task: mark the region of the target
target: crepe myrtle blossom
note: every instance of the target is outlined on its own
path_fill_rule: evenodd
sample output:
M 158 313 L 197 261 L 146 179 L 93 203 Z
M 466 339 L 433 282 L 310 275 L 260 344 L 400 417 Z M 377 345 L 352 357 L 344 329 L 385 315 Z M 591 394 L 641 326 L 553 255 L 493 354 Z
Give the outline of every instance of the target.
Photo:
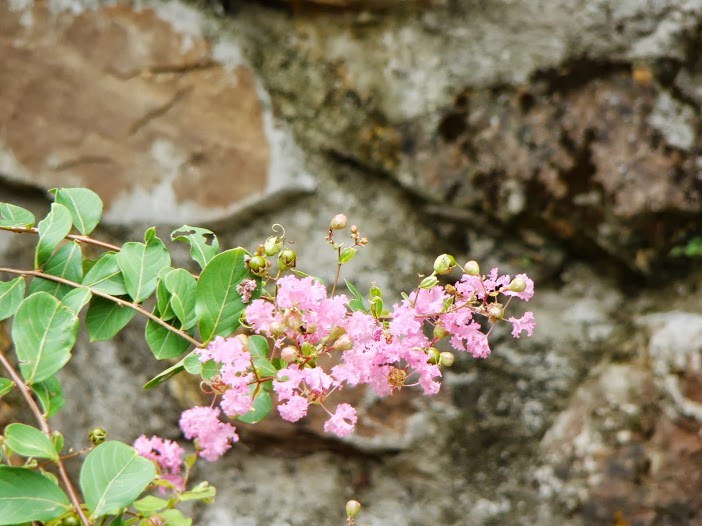
M 139 455 L 152 461 L 157 465 L 161 478 L 172 484 L 177 491 L 183 491 L 185 486 L 182 476 L 180 476 L 182 461 L 181 457 L 185 452 L 183 448 L 175 442 L 155 436 L 148 438 L 143 434 L 134 442 L 133 446 Z M 160 487 L 159 489 L 161 493 L 165 493 L 167 489 Z
M 186 438 L 197 438 L 202 458 L 213 460 L 226 451 L 238 438 L 232 425 L 219 420 L 220 409 L 231 419 L 247 413 L 252 406 L 253 397 L 266 381 L 276 396 L 278 412 L 283 419 L 294 422 L 304 418 L 312 405 L 320 405 L 330 416 L 323 429 L 342 438 L 352 432 L 357 421 L 356 410 L 347 403 L 339 403 L 333 412 L 327 406 L 330 395 L 348 385 L 368 385 L 377 395 L 386 396 L 404 387 L 416 386 L 429 396 L 440 390 L 441 369 L 454 363 L 454 353 L 439 350 L 434 346 L 444 338 L 456 350 L 482 359 L 491 353 L 485 323 L 510 322 L 514 338 L 533 334 L 534 318 L 531 312 L 506 320 L 503 314 L 514 297 L 527 302 L 534 294 L 534 282 L 522 273 L 512 279 L 494 269 L 482 276 L 476 262 L 468 262 L 460 279 L 452 284 L 442 285 L 435 276 L 448 274 L 457 266 L 453 258 L 440 256 L 435 264 L 440 269 L 423 281 L 419 288 L 389 310 L 351 308 L 348 297 L 342 294 L 330 297 L 325 286 L 314 278 L 285 275 L 276 279 L 274 293 L 253 300 L 246 306 L 243 317 L 251 331 L 267 338 L 272 344 L 268 359 L 276 363 L 275 373 L 259 376 L 248 348 L 248 337 L 243 335 L 227 338 L 217 337 L 207 347 L 197 351 L 200 361 L 215 360 L 220 372 L 210 380 L 212 392 L 219 401 L 219 407 L 195 407 L 183 413 L 180 424 Z

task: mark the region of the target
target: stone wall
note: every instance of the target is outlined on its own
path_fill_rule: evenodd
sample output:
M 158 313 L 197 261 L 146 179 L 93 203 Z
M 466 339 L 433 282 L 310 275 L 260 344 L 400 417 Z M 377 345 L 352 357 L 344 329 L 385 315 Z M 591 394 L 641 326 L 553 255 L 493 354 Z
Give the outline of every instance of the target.
M 702 502 L 697 491 L 702 472 L 699 291 L 702 281 L 695 257 L 671 257 L 671 251 L 702 235 L 702 109 L 702 3 L 698 0 L 586 2 L 575 0 L 350 0 L 101 2 L 97 0 L 0 0 L 0 198 L 45 213 L 49 187 L 87 185 L 100 193 L 106 202 L 105 223 L 96 235 L 114 241 L 138 238 L 153 224 L 162 236 L 185 223 L 213 228 L 226 246 L 255 246 L 280 222 L 298 248 L 300 267 L 331 280 L 336 256 L 324 245 L 324 228 L 331 216 L 344 211 L 372 242 L 349 266 L 347 277 L 366 286 L 374 279 L 390 296 L 410 287 L 440 251 L 534 277 L 538 293 L 529 305 L 537 316 L 534 338 L 516 341 L 496 330 L 492 356 L 483 362 L 460 356 L 437 397 L 426 399 L 405 391 L 385 401 L 354 392 L 363 425 L 346 440 L 330 439 L 315 418 L 294 426 L 274 419 L 242 430 L 242 441 L 218 465 L 198 464 L 197 474 L 218 486 L 217 503 L 194 511 L 197 524 L 297 526 L 343 524 L 343 503 L 352 496 L 364 503 L 362 521 L 374 525 L 673 525 L 702 524 Z M 175 434 L 179 410 L 200 400 L 196 386 L 181 378 L 143 396 L 140 386 L 163 366 L 151 362 L 136 319 L 128 332 L 97 346 L 82 340 L 62 378 L 67 396 L 82 401 L 54 422 L 78 448 L 94 425 L 104 425 L 113 437 L 131 442 L 140 432 Z M 0 235 L 0 259 L 14 265 L 30 260 L 31 238 Z M 186 256 L 173 246 L 175 262 L 185 264 Z M 0 421 L 13 410 L 3 402 Z

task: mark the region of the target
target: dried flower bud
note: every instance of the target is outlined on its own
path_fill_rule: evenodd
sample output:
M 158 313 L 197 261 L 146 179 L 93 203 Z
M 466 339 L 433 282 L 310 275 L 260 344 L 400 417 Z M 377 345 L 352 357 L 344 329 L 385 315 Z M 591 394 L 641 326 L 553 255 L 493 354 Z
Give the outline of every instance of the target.
M 432 288 L 438 284 L 438 278 L 435 277 L 437 276 L 432 275 L 423 279 L 419 285 L 419 288 L 423 289 L 427 289 L 427 290 Z
M 527 284 L 523 278 L 519 277 L 515 277 L 511 282 L 508 289 L 512 292 L 520 293 L 526 290 Z
M 280 252 L 277 262 L 278 269 L 283 270 L 288 270 L 296 266 L 296 256 L 295 252 L 290 249 L 285 249 Z
M 492 319 L 502 319 L 504 314 L 504 310 L 503 306 L 499 303 L 490 303 L 487 307 L 487 312 L 488 316 Z
M 295 347 L 289 346 L 285 346 L 281 351 L 281 359 L 288 363 L 292 363 L 296 362 L 299 357 L 298 351 Z
M 276 321 L 274 321 L 270 323 L 269 327 L 269 331 L 270 336 L 274 337 L 278 337 L 283 335 L 285 330 L 285 326 L 281 323 Z
M 434 272 L 440 275 L 447 274 L 456 267 L 456 263 L 454 257 L 448 254 L 442 254 L 436 258 L 433 267 Z
M 275 254 L 279 253 L 282 248 L 283 244 L 281 240 L 276 236 L 270 236 L 266 241 L 264 245 L 264 251 L 266 255 L 271 256 L 275 255 Z
M 302 324 L 302 315 L 298 310 L 288 309 L 283 314 L 283 322 L 285 326 L 295 331 L 300 331 Z
M 101 428 L 95 428 L 90 431 L 89 438 L 90 442 L 95 446 L 102 444 L 108 436 L 107 432 Z
M 396 387 L 402 387 L 406 380 L 407 374 L 404 370 L 396 368 L 392 368 L 388 374 L 388 381 L 391 386 Z
M 348 221 L 346 216 L 342 214 L 336 214 L 332 219 L 330 223 L 330 230 L 341 230 L 347 227 L 347 221 Z
M 345 510 L 348 518 L 354 518 L 359 513 L 361 509 L 361 505 L 358 501 L 354 500 L 350 500 L 346 503 Z
M 449 352 L 441 352 L 440 355 L 439 364 L 443 366 L 450 367 L 454 362 L 454 358 L 455 360 L 453 353 Z
M 467 262 L 464 266 L 464 270 L 465 274 L 472 276 L 476 276 L 480 275 L 480 269 L 479 265 L 476 261 L 472 260 Z

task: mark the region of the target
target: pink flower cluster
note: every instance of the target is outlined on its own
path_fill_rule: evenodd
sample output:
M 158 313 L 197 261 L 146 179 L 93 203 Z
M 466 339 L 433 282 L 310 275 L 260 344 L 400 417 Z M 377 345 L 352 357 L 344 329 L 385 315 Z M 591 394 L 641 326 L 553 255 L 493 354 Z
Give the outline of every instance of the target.
M 490 354 L 488 335 L 479 321 L 487 320 L 493 324 L 504 319 L 504 310 L 514 297 L 527 301 L 533 296 L 533 282 L 523 273 L 512 279 L 493 270 L 486 276 L 464 274 L 455 284 L 418 290 L 396 305 L 385 317 L 362 311 L 350 312 L 348 298 L 343 294 L 328 298 L 325 286 L 309 277 L 285 276 L 277 279 L 275 297 L 253 300 L 245 310 L 246 319 L 252 330 L 274 341 L 269 359 L 279 358 L 276 376 L 259 377 L 248 349 L 246 337 L 241 335 L 225 339 L 218 337 L 205 349 L 197 350 L 201 361 L 215 360 L 220 366 L 219 374 L 211 381 L 214 394 L 221 395 L 220 408 L 229 417 L 246 414 L 252 406 L 252 393 L 270 379 L 278 400 L 278 411 L 283 419 L 294 422 L 306 416 L 310 405 L 320 405 L 330 416 L 323 429 L 342 437 L 352 432 L 357 421 L 356 409 L 346 403 L 338 404 L 333 412 L 327 406 L 327 398 L 336 390 L 348 385 L 366 384 L 379 395 L 386 396 L 403 387 L 417 385 L 428 395 L 437 393 L 440 387 L 441 367 L 454 361 L 451 353 L 440 353 L 433 347 L 439 339 L 448 338 L 453 348 L 483 359 Z M 197 439 L 201 457 L 212 461 L 225 452 L 238 438 L 234 426 L 219 420 L 220 409 L 207 407 L 195 407 L 183 413 L 179 424 L 186 437 Z M 509 317 L 513 337 L 517 338 L 524 332 L 531 336 L 534 328 L 534 314 L 528 312 L 519 318 Z M 330 355 L 337 355 L 336 365 L 323 367 L 324 360 Z M 499 294 L 507 297 L 504 305 L 498 302 Z M 438 357 L 446 354 L 451 358 L 446 363 Z M 428 335 L 426 329 L 432 327 L 434 332 Z
M 153 461 L 158 467 L 161 478 L 172 484 L 177 491 L 184 491 L 184 481 L 180 474 L 184 449 L 175 442 L 155 436 L 148 438 L 143 434 L 134 442 L 133 446 L 139 455 Z M 165 488 L 161 487 L 160 491 L 165 494 Z

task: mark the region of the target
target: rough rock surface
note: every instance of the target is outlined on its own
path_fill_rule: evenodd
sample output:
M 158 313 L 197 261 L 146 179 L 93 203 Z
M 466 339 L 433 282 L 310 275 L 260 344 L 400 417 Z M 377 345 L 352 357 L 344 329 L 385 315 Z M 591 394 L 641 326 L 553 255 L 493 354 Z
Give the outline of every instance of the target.
M 442 251 L 514 272 L 527 270 L 537 281 L 537 295 L 530 304 L 539 326 L 533 339 L 513 340 L 501 329 L 493 334 L 494 355 L 482 362 L 459 356 L 439 396 L 427 400 L 407 392 L 382 401 L 361 392 L 347 393 L 359 403 L 363 426 L 344 441 L 323 435 L 319 416 L 294 426 L 275 420 L 241 429 L 242 442 L 218 465 L 198 464 L 197 474 L 218 486 L 217 503 L 194 511 L 197 524 L 297 526 L 343 524 L 343 503 L 352 496 L 365 504 L 361 521 L 374 525 L 544 525 L 612 524 L 638 526 L 702 524 L 700 495 L 702 402 L 699 296 L 702 277 L 667 254 L 700 234 L 702 177 L 700 36 L 702 4 L 699 0 L 592 2 L 573 1 L 385 0 L 206 1 L 188 5 L 173 1 L 103 2 L 95 0 L 0 0 L 0 198 L 45 214 L 47 189 L 59 185 L 89 185 L 105 197 L 107 224 L 96 235 L 116 242 L 140 238 L 146 225 L 158 224 L 161 237 L 186 222 L 216 229 L 224 246 L 253 246 L 269 235 L 271 223 L 282 223 L 301 254 L 299 265 L 330 281 L 336 258 L 322 240 L 329 216 L 344 210 L 372 242 L 348 267 L 348 277 L 362 286 L 375 279 L 389 296 L 409 287 Z M 62 413 L 54 424 L 65 431 L 67 442 L 79 448 L 92 426 L 104 425 L 115 438 L 130 441 L 140 432 L 176 435 L 178 410 L 200 400 L 197 387 L 183 378 L 143 397 L 139 387 L 163 366 L 150 360 L 137 320 L 126 333 L 97 347 L 82 339 L 62 377 L 68 399 L 82 397 L 81 409 Z M 31 238 L 0 234 L 0 261 L 17 267 L 31 260 Z M 1 400 L 0 426 L 11 416 L 11 401 Z M 186 255 L 173 246 L 174 262 L 184 264 Z M 654 275 L 660 283 L 650 285 L 641 275 Z

